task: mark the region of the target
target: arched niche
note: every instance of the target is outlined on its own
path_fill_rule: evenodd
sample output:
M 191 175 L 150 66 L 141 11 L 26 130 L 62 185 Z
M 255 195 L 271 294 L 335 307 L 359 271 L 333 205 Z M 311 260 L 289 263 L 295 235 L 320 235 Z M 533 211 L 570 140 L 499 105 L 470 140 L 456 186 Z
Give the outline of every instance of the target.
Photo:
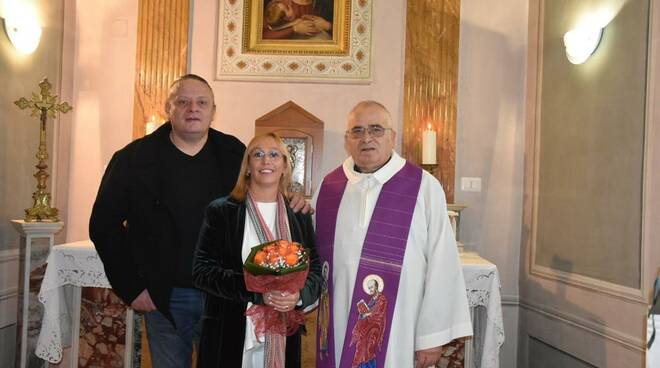
M 324 123 L 314 115 L 292 101 L 289 101 L 255 120 L 255 131 L 257 135 L 274 132 L 281 136 L 292 155 L 293 167 L 293 182 L 292 190 L 300 192 L 306 197 L 311 197 L 318 185 L 321 178 L 320 165 L 323 152 L 323 137 Z

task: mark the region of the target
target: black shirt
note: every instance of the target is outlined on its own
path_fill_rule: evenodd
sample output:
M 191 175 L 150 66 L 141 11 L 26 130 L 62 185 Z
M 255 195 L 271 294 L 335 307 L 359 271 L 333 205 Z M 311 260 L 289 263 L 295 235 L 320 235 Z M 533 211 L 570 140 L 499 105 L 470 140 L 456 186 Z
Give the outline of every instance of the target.
M 216 160 L 208 140 L 203 148 L 194 156 L 189 156 L 178 149 L 172 142 L 168 142 L 163 153 L 161 182 L 163 202 L 169 207 L 176 229 L 175 233 L 179 235 L 177 239 L 171 239 L 175 249 L 161 250 L 176 252 L 175 268 L 170 276 L 175 287 L 192 287 L 192 266 L 194 252 L 205 209 L 209 202 L 215 199 L 215 193 L 220 180 Z

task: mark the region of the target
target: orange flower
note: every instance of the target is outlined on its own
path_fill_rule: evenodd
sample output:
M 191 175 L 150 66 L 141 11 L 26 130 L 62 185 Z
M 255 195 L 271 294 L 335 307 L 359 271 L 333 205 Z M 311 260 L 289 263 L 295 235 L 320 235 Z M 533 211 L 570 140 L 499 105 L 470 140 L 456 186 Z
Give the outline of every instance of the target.
M 307 255 L 305 250 L 300 244 L 283 240 L 276 240 L 262 245 L 247 262 L 262 268 L 274 271 L 284 271 L 295 268 L 305 263 Z
M 265 261 L 267 257 L 267 253 L 263 251 L 260 251 L 255 254 L 254 261 L 257 264 L 261 264 Z
M 286 256 L 286 264 L 292 266 L 296 265 L 298 263 L 299 259 L 298 255 L 294 253 L 292 253 Z

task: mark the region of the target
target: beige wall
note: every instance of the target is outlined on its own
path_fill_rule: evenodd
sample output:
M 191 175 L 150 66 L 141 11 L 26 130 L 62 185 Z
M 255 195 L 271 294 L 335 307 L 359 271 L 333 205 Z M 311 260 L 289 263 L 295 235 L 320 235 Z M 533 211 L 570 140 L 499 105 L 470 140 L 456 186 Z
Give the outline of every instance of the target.
M 603 83 L 621 77 L 605 66 L 621 59 L 627 59 L 631 65 L 625 72 L 639 70 L 641 56 L 632 49 L 627 49 L 629 42 L 644 50 L 644 40 L 629 38 L 617 46 L 603 44 L 607 60 L 594 59 L 594 64 L 586 65 L 569 82 L 572 89 L 554 93 L 566 102 L 560 108 L 571 108 L 573 99 L 578 100 L 582 89 L 589 88 L 594 78 L 599 78 L 600 88 L 591 93 L 602 99 L 623 99 L 642 94 L 648 88 L 644 109 L 646 140 L 638 145 L 646 154 L 642 175 L 637 174 L 638 186 L 643 188 L 642 208 L 637 207 L 637 215 L 641 217 L 641 242 L 633 240 L 621 247 L 633 254 L 641 254 L 641 262 L 631 264 L 636 268 L 628 273 L 641 280 L 632 283 L 634 287 L 625 287 L 615 282 L 621 271 L 613 268 L 608 269 L 608 262 L 618 261 L 596 258 L 597 266 L 606 273 L 587 278 L 580 268 L 568 269 L 564 272 L 534 264 L 533 248 L 535 219 L 534 214 L 537 154 L 545 151 L 536 144 L 545 142 L 536 135 L 548 132 L 538 126 L 539 108 L 542 114 L 548 102 L 537 94 L 545 80 L 561 78 L 561 74 L 543 74 L 542 62 L 554 59 L 556 63 L 565 52 L 556 39 L 550 41 L 554 48 L 547 45 L 539 27 L 542 1 L 530 1 L 527 103 L 525 186 L 520 277 L 519 367 L 534 366 L 540 358 L 536 352 L 536 340 L 552 348 L 545 350 L 546 358 L 560 360 L 564 353 L 598 367 L 642 367 L 644 358 L 645 315 L 651 281 L 660 262 L 657 246 L 660 233 L 656 226 L 660 205 L 658 197 L 660 162 L 658 158 L 658 132 L 660 97 L 658 90 L 660 83 L 660 53 L 657 46 L 660 35 L 660 0 L 650 0 L 651 8 L 646 14 L 654 15 L 649 30 L 653 41 L 650 49 L 650 62 L 646 81 L 606 92 Z M 576 19 L 578 14 L 591 6 L 606 4 L 620 11 L 612 24 L 605 32 L 609 32 L 610 41 L 628 37 L 635 26 L 620 25 L 622 21 L 642 24 L 643 10 L 633 18 L 628 12 L 643 5 L 643 1 L 613 1 L 580 2 L 581 8 L 566 7 L 561 14 L 554 14 L 553 20 Z M 572 123 L 589 126 L 612 124 L 608 119 L 620 119 L 629 124 L 628 117 L 639 116 L 639 111 L 631 112 L 627 110 L 633 103 L 639 105 L 639 98 L 626 106 L 614 107 L 603 116 L 600 110 L 611 106 L 598 107 L 597 99 L 582 101 L 582 121 Z M 605 150 L 615 143 L 601 145 L 595 156 L 604 161 L 609 157 L 615 160 L 626 159 L 630 151 L 610 154 Z M 603 136 L 586 131 L 576 131 L 574 127 L 566 127 L 565 131 L 573 133 L 589 145 Z M 569 174 L 573 165 L 582 158 L 580 151 L 565 157 L 561 163 L 564 174 Z M 607 182 L 628 179 L 615 177 L 625 173 L 615 173 Z M 598 230 L 593 224 L 585 225 L 585 231 L 592 232 Z M 603 252 L 613 252 L 598 245 L 591 245 Z M 628 165 L 640 167 L 639 158 Z M 554 104 L 552 113 L 558 114 L 559 107 Z M 622 264 L 630 258 L 619 257 Z M 554 217 L 554 224 L 562 220 Z M 581 197 L 590 197 L 591 192 Z
M 39 142 L 39 120 L 30 116 L 31 110 L 20 110 L 13 102 L 22 97 L 30 98 L 31 93 L 39 91 L 38 83 L 46 76 L 53 86 L 53 93 L 57 94 L 59 90 L 61 70 L 61 64 L 63 1 L 49 1 L 47 5 L 36 7 L 43 30 L 40 44 L 36 51 L 29 55 L 21 55 L 11 44 L 4 30 L 4 21 L 0 21 L 0 80 L 2 84 L 0 91 L 0 250 L 18 247 L 18 235 L 9 222 L 12 219 L 23 219 L 24 209 L 32 206 L 32 194 L 36 189 L 36 181 L 33 177 L 37 161 L 35 157 Z M 47 163 L 49 174 L 54 174 L 53 159 L 53 120 L 49 118 L 48 127 L 49 138 L 48 147 L 50 158 Z M 47 190 L 52 191 L 52 186 L 49 181 Z
M 518 271 L 522 207 L 525 62 L 527 49 L 527 0 L 501 0 L 496 2 L 461 1 L 461 23 L 460 38 L 456 174 L 456 202 L 467 204 L 467 208 L 462 214 L 460 236 L 467 250 L 475 251 L 496 264 L 501 275 L 503 306 L 506 340 L 501 353 L 501 367 L 515 367 L 517 342 L 518 298 Z M 478 193 L 460 191 L 460 177 L 482 177 L 482 191 Z
M 544 22 L 539 121 L 539 143 L 538 214 L 535 263 L 543 266 L 583 275 L 639 289 L 640 278 L 642 182 L 647 64 L 648 0 L 629 1 L 612 11 L 616 15 L 606 27 L 598 50 L 582 65 L 573 65 L 567 61 L 561 36 L 569 29 L 576 26 L 585 15 L 597 10 L 613 8 L 619 1 L 602 0 L 585 2 L 563 1 L 545 1 Z
M 38 4 L 37 9 L 42 24 L 42 35 L 39 47 L 32 55 L 22 55 L 17 52 L 8 39 L 4 29 L 4 21 L 0 19 L 0 80 L 2 84 L 0 91 L 0 366 L 5 367 L 13 366 L 15 339 L 16 298 L 17 286 L 19 236 L 8 221 L 12 219 L 23 219 L 24 209 L 32 206 L 32 194 L 36 189 L 36 181 L 33 177 L 37 161 L 35 157 L 39 140 L 39 121 L 30 115 L 30 111 L 21 111 L 12 103 L 21 97 L 30 97 L 31 93 L 39 91 L 38 83 L 46 76 L 53 86 L 53 93 L 57 94 L 60 87 L 62 48 L 63 0 L 54 0 Z M 59 172 L 56 163 L 57 152 L 53 150 L 53 120 L 49 118 L 48 127 L 49 173 L 55 178 Z M 52 204 L 57 207 L 63 203 L 57 200 L 50 180 L 47 187 L 54 197 Z M 0 0 L 0 17 L 4 17 L 2 10 L 3 1 Z

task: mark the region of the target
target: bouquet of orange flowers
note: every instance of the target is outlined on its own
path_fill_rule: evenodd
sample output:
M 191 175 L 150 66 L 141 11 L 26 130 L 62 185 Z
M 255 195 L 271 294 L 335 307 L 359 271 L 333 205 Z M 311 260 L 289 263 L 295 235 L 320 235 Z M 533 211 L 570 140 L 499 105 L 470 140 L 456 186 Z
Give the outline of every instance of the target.
M 297 292 L 303 288 L 309 271 L 309 255 L 308 250 L 298 243 L 284 240 L 277 240 L 258 245 L 253 247 L 244 265 L 244 277 L 247 290 L 260 293 L 265 293 L 274 290 L 293 293 Z M 251 318 L 255 326 L 255 332 L 257 336 L 262 336 L 267 333 L 289 336 L 295 333 L 304 322 L 304 317 L 302 311 L 294 310 L 283 312 L 279 312 L 268 306 L 255 304 L 246 311 L 246 315 Z

